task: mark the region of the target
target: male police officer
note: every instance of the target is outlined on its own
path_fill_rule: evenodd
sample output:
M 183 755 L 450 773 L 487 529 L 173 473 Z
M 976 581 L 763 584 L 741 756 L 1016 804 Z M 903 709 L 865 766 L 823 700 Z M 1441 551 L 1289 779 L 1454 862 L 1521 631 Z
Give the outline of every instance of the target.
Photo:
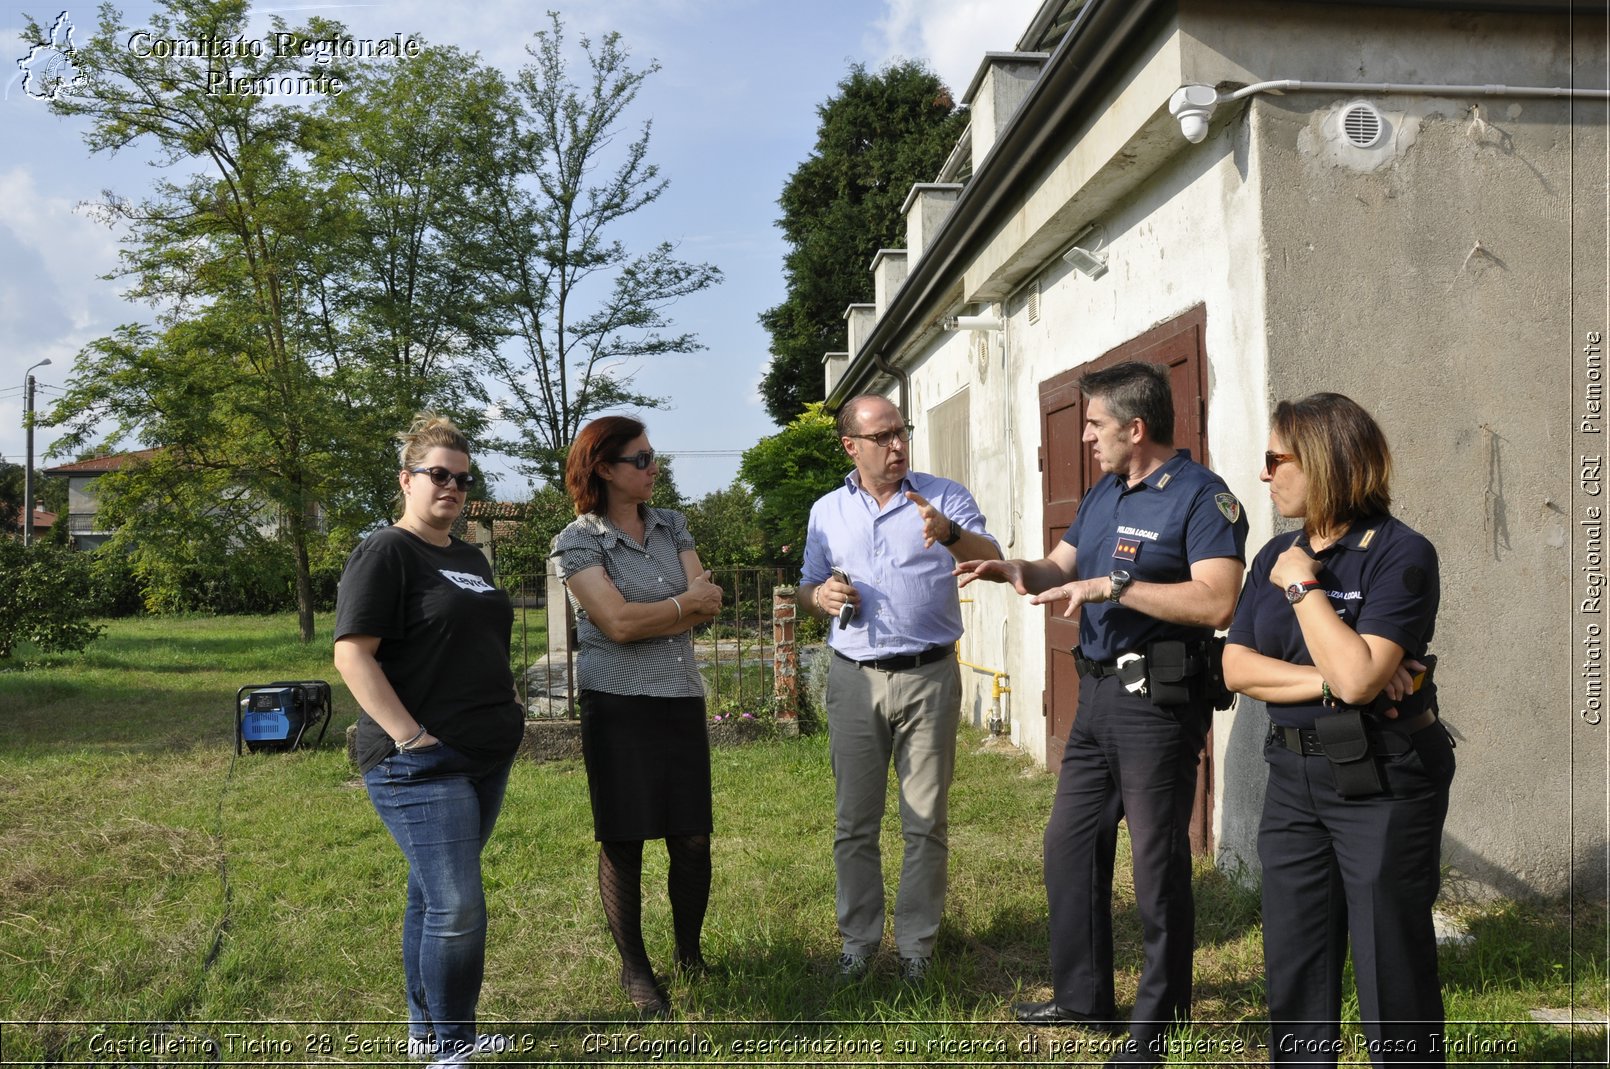
M 961 694 L 955 644 L 963 630 L 954 567 L 959 560 L 1001 557 L 969 492 L 957 482 L 908 470 L 909 429 L 897 408 L 880 396 L 862 395 L 846 403 L 839 415 L 841 443 L 856 465 L 842 486 L 818 500 L 810 513 L 798 602 L 807 611 L 843 621 L 828 628 L 832 656 L 826 698 L 836 796 L 835 865 L 837 880 L 836 908 L 842 941 L 841 972 L 848 979 L 864 974 L 882 938 L 885 911 L 879 837 L 891 755 L 899 778 L 901 819 L 905 848 L 894 925 L 902 975 L 920 981 L 927 972 L 943 909 L 948 867 L 948 794 L 954 763 Z
M 1069 733 L 1045 841 L 1044 865 L 1049 909 L 1054 999 L 1017 1005 L 1018 1020 L 1032 1024 L 1080 1024 L 1113 1030 L 1115 1010 L 1110 903 L 1118 820 L 1127 817 L 1133 854 L 1135 892 L 1144 935 L 1144 962 L 1127 1043 L 1111 1060 L 1116 1064 L 1160 1064 L 1166 1029 L 1190 1013 L 1194 923 L 1188 829 L 1201 750 L 1214 696 L 1208 685 L 1213 630 L 1228 625 L 1241 581 L 1247 525 L 1239 503 L 1219 477 L 1172 446 L 1174 413 L 1166 370 L 1153 364 L 1128 362 L 1085 375 L 1078 384 L 1087 401 L 1084 435 L 1104 476 L 1086 495 L 1064 539 L 1041 561 L 965 562 L 956 568 L 964 586 L 975 578 L 1007 582 L 1039 604 L 1067 601 L 1066 616 L 1083 606 L 1076 659 L 1081 675 L 1078 715 Z

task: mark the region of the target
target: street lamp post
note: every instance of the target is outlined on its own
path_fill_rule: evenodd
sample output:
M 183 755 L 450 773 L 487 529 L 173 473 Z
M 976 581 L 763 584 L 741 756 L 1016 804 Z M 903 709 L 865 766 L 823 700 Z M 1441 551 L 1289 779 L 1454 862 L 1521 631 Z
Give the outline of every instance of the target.
M 31 373 L 34 369 L 51 364 L 51 360 L 47 358 L 26 368 L 24 384 L 24 403 L 25 457 L 23 515 L 23 546 L 31 545 L 33 532 L 33 439 L 34 391 L 35 381 Z

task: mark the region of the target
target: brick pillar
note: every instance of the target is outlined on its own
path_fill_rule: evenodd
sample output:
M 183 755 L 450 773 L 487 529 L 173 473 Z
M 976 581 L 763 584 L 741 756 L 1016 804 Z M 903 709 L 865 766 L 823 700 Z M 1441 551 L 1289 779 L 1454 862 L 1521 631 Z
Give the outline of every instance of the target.
M 776 586 L 773 591 L 774 660 L 774 693 L 777 719 L 797 720 L 799 704 L 798 652 L 795 635 L 796 613 L 796 588 L 791 586 Z

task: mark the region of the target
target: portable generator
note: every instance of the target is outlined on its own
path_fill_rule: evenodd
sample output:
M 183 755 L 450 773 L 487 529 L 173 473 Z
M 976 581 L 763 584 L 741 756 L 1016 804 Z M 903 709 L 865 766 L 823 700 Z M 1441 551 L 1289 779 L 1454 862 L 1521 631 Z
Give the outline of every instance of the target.
M 242 743 L 251 751 L 292 751 L 301 746 L 313 727 L 319 727 L 318 737 L 309 744 L 315 748 L 321 743 L 331 718 L 331 687 L 326 681 L 305 680 L 243 686 L 237 693 L 235 710 L 236 722 L 236 753 L 241 753 Z

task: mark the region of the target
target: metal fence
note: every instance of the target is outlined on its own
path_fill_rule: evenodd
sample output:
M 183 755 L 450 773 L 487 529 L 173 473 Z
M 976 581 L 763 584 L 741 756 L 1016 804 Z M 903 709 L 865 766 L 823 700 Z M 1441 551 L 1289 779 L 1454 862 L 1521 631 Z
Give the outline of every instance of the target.
M 713 568 L 713 579 L 725 592 L 720 618 L 695 630 L 693 640 L 700 671 L 705 681 L 707 708 L 712 716 L 770 716 L 773 711 L 773 589 L 787 581 L 783 568 Z M 511 653 L 517 686 L 530 717 L 560 719 L 577 717 L 575 675 L 574 613 L 561 585 L 549 574 L 499 575 L 497 584 L 508 592 L 516 608 Z

